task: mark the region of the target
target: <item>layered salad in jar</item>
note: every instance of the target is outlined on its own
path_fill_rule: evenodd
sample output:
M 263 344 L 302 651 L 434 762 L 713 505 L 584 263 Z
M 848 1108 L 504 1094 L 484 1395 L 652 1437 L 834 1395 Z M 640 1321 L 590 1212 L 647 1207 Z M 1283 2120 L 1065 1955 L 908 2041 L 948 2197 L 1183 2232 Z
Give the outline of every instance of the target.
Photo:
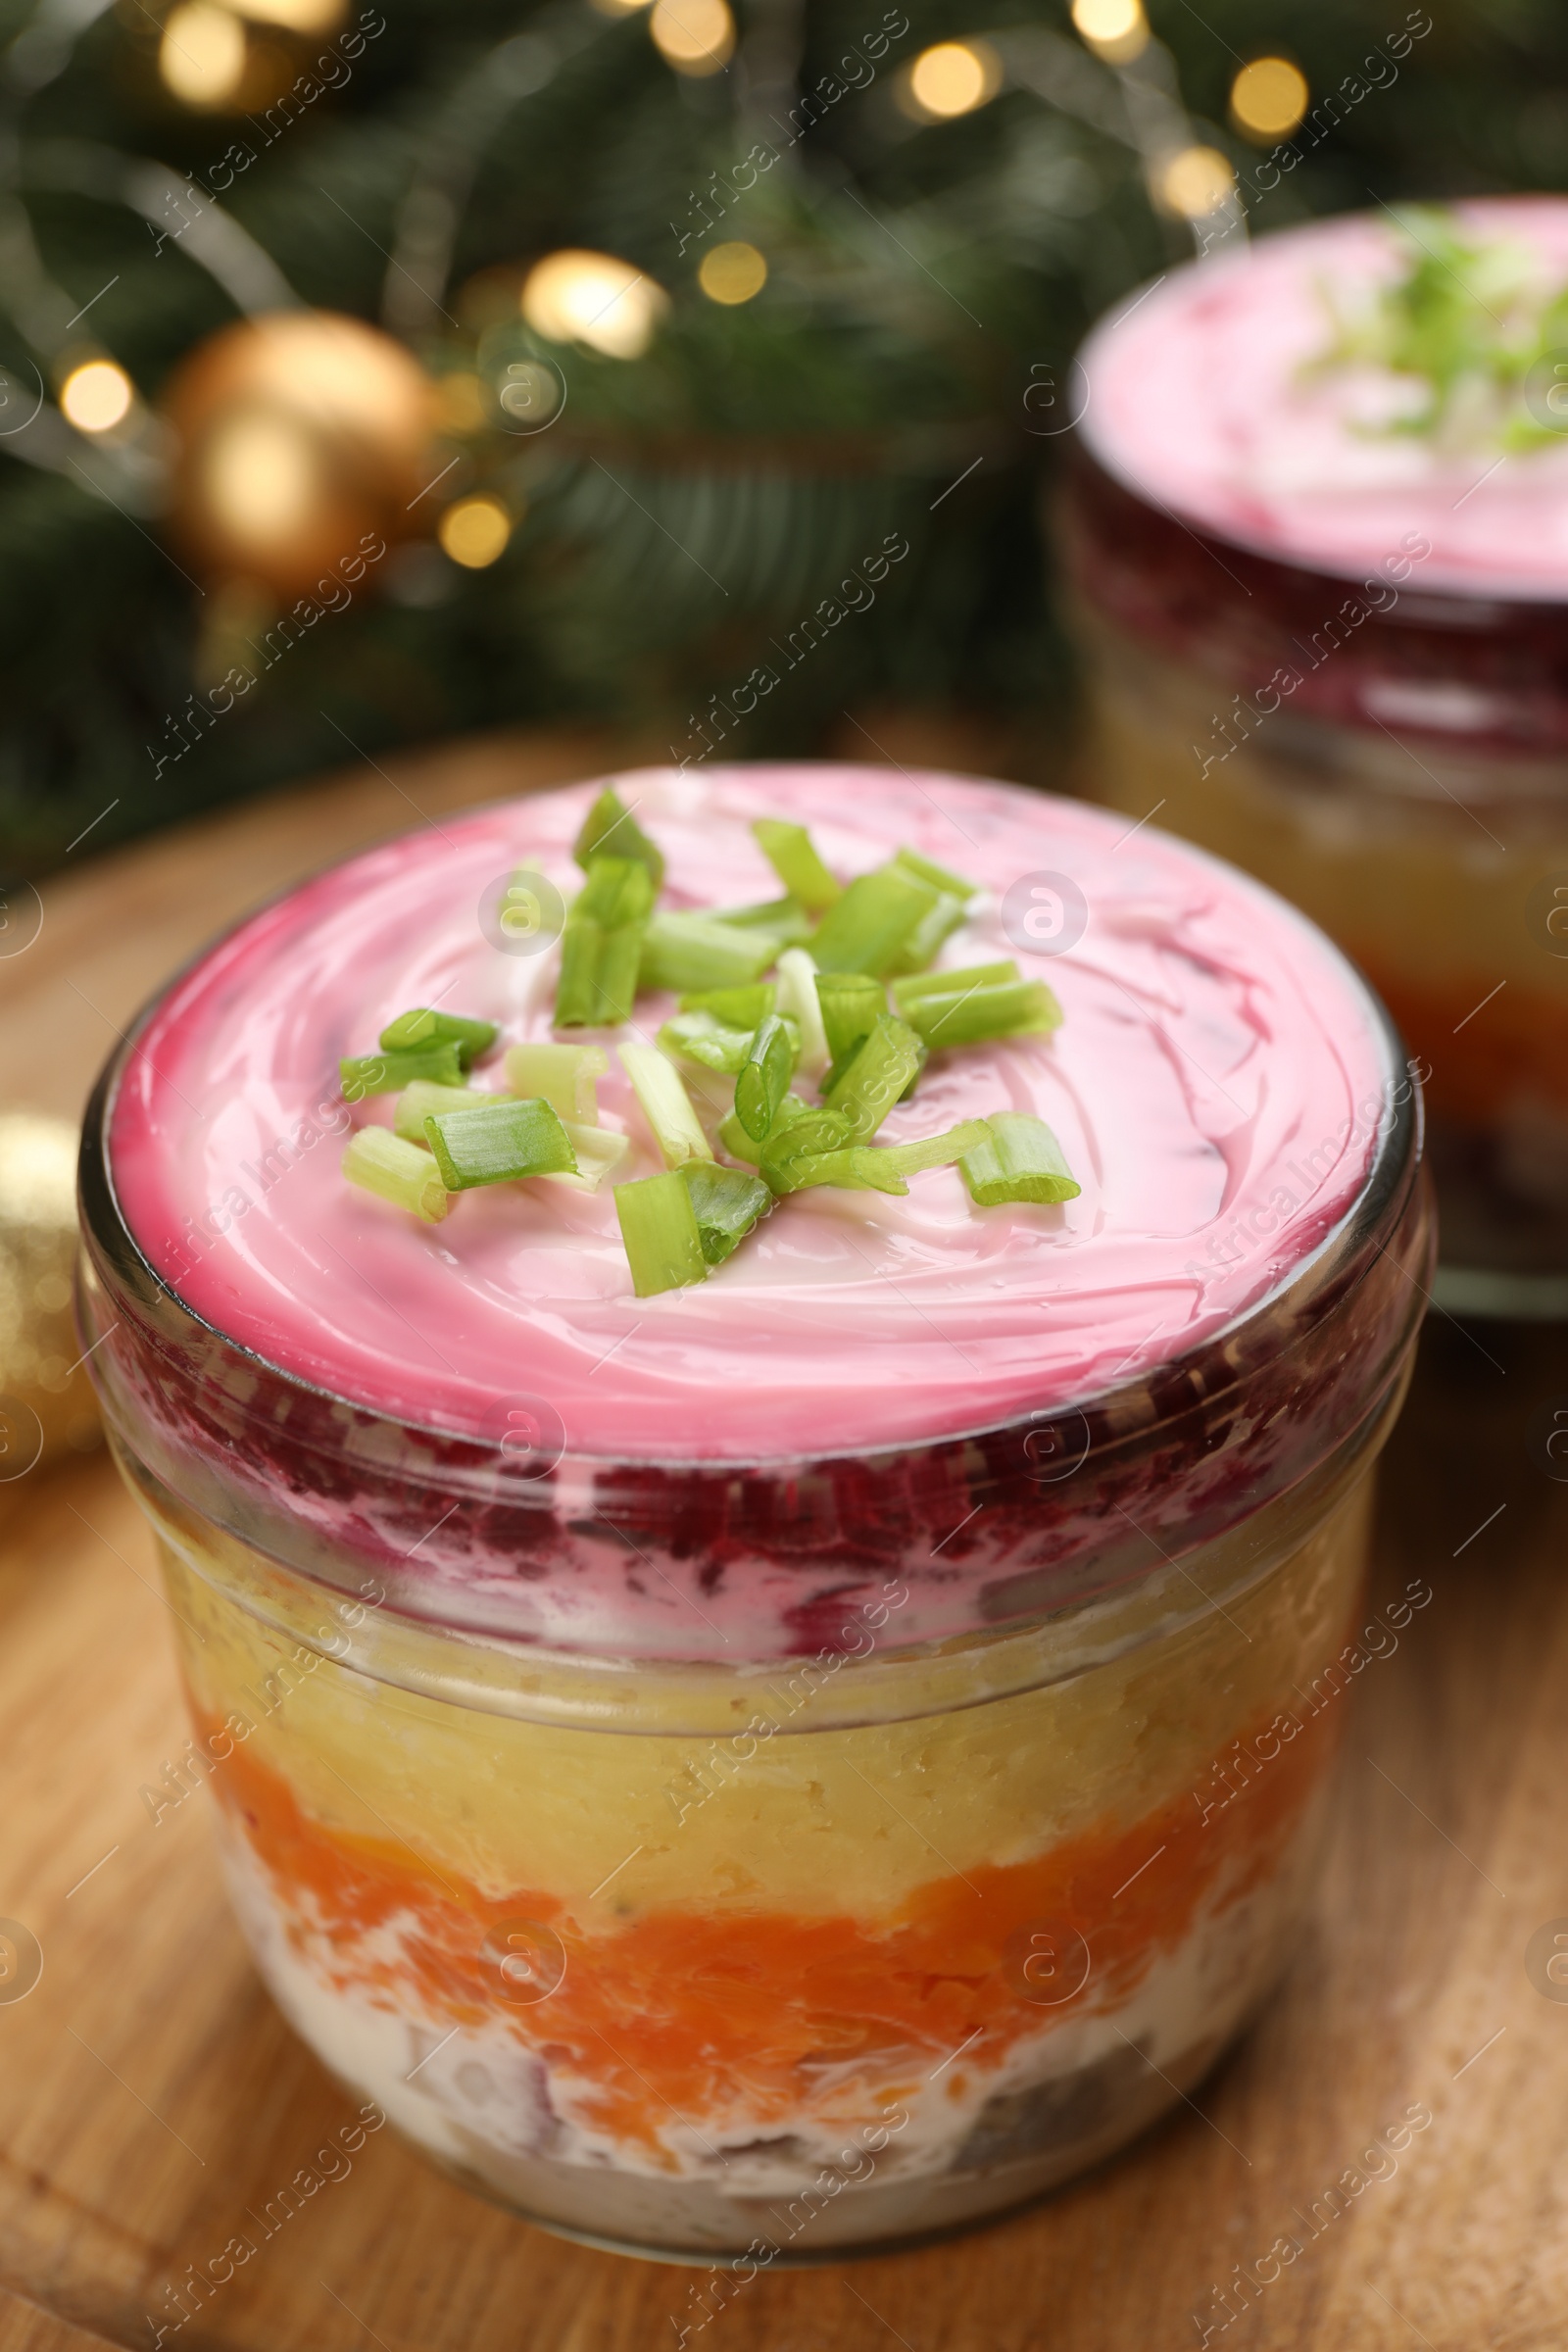
M 1568 1311 L 1568 200 L 1490 197 L 1453 207 L 1373 212 L 1297 227 L 1176 271 L 1097 330 L 1084 350 L 1081 431 L 1060 518 L 1071 626 L 1087 658 L 1090 788 L 1136 816 L 1158 805 L 1159 821 L 1259 873 L 1320 920 L 1372 978 L 1425 1067 L 1449 1304 L 1526 1313 Z
M 83 1143 L 84 1318 L 116 1448 L 157 1531 L 234 1904 L 270 1990 L 326 2066 L 458 2176 L 545 2224 L 614 2245 L 755 2267 L 948 2228 L 1019 2202 L 1110 2151 L 1196 2084 L 1271 1986 L 1307 1898 L 1328 1765 L 1357 1663 L 1371 1467 L 1398 1400 L 1430 1268 L 1416 1091 L 1385 1015 L 1336 949 L 1270 892 L 1195 849 L 1083 806 L 959 777 L 802 764 L 639 772 L 431 825 L 331 870 L 247 920 L 169 986 L 106 1071 Z

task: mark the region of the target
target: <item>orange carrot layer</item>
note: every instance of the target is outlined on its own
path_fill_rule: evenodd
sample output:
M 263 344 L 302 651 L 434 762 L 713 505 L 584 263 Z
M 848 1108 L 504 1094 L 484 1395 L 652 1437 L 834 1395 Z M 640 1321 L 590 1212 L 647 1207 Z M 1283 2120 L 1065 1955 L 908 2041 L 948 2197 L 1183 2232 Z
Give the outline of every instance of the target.
M 877 1927 L 849 1915 L 664 1908 L 591 1928 L 545 1888 L 519 1886 L 500 1900 L 464 1886 L 395 1841 L 327 1828 L 301 1808 L 287 1781 L 238 1746 L 213 1785 L 275 1885 L 291 1939 L 320 1966 L 318 1932 L 331 1945 L 330 1978 L 384 2007 L 467 2025 L 504 2022 L 519 2041 L 596 2086 L 583 2105 L 593 2125 L 658 2152 L 671 2116 L 744 2114 L 764 2125 L 818 2102 L 826 2086 L 852 2083 L 886 2097 L 977 2035 L 971 2065 L 997 2066 L 1015 2042 L 1086 2008 L 1119 2005 L 1159 1956 L 1180 1944 L 1206 1901 L 1230 1904 L 1272 1877 L 1326 1759 L 1327 1727 L 1309 1718 L 1229 1799 L 1219 1778 L 1127 1824 L 1106 1820 L 1022 1864 L 984 1865 L 930 1881 Z M 479 1947 L 492 1924 L 517 1918 L 543 1923 L 561 1938 L 566 1970 L 557 1989 L 532 2007 L 509 2006 Z M 1087 1941 L 1091 1961 L 1084 1988 L 1062 2007 L 1038 2006 L 1039 1967 L 1024 1976 L 1033 1935 L 1072 1930 Z M 370 1933 L 395 1920 L 401 1933 L 394 1950 Z M 1241 1744 L 1251 1751 L 1264 1737 L 1254 1725 Z

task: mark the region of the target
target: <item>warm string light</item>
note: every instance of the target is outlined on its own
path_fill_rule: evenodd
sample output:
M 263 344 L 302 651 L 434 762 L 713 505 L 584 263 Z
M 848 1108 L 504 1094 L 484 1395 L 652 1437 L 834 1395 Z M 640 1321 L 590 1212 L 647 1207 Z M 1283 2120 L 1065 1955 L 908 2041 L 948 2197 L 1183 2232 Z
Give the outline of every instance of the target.
M 1203 220 L 1219 210 L 1232 197 L 1236 184 L 1234 172 L 1227 158 L 1214 147 L 1194 145 L 1177 152 L 1159 171 L 1156 182 L 1156 197 L 1172 212 L 1191 220 Z
M 990 44 L 978 39 L 941 42 L 924 50 L 913 62 L 898 88 L 903 111 L 921 121 L 952 120 L 976 110 L 996 94 L 1002 83 L 1001 61 Z
M 96 360 L 77 366 L 67 377 L 60 392 L 60 407 L 68 421 L 79 431 L 93 434 L 108 432 L 122 421 L 131 409 L 134 393 L 129 377 L 120 367 L 110 361 Z
M 159 52 L 159 74 L 171 94 L 191 108 L 220 109 L 236 94 L 243 79 L 248 57 L 244 25 L 231 11 L 209 0 L 184 0 L 166 20 Z
M 705 256 L 698 272 L 699 285 L 706 296 L 719 305 L 734 306 L 747 302 L 760 292 L 767 280 L 768 270 L 766 260 L 757 247 L 744 241 L 727 241 L 713 248 Z
M 499 559 L 511 537 L 514 522 L 507 509 L 493 496 L 481 494 L 463 498 L 445 510 L 438 522 L 437 535 L 443 551 L 453 561 L 466 568 L 485 568 Z
M 655 0 L 650 22 L 651 36 L 666 62 L 683 74 L 700 78 L 723 70 L 734 50 L 736 41 L 735 22 L 725 0 Z
M 1107 63 L 1119 65 L 1133 61 L 1147 47 L 1152 34 L 1140 0 L 1073 0 L 1071 15 L 1074 27 L 1089 46 Z
M 629 264 L 591 250 L 566 249 L 543 259 L 530 271 L 521 290 L 521 314 L 535 332 L 556 343 L 578 342 L 609 357 L 631 360 L 640 357 L 649 346 L 669 305 L 663 289 Z
M 1230 109 L 1236 126 L 1247 135 L 1266 142 L 1290 136 L 1305 115 L 1310 93 L 1306 78 L 1296 65 L 1282 57 L 1266 56 L 1248 63 L 1235 76 L 1230 93 Z

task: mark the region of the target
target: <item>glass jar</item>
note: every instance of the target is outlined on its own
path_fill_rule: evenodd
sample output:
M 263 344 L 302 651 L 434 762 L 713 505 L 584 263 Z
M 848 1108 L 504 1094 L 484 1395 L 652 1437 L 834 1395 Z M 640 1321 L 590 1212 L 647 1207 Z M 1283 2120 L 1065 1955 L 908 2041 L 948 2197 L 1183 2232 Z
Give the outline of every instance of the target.
M 1421 1062 L 1442 1216 L 1441 1302 L 1462 1311 L 1568 1315 L 1568 451 L 1554 389 L 1533 402 L 1545 447 L 1500 459 L 1491 447 L 1426 451 L 1360 413 L 1378 388 L 1365 368 L 1343 375 L 1319 366 L 1331 326 L 1322 289 L 1350 309 L 1389 274 L 1396 233 L 1384 218 L 1354 217 L 1272 235 L 1247 252 L 1184 269 L 1091 338 L 1084 355 L 1087 402 L 1056 514 L 1068 624 L 1084 661 L 1087 790 L 1133 818 L 1148 815 L 1264 878 L 1321 923 L 1368 974 Z M 1482 246 L 1512 239 L 1559 276 L 1568 272 L 1568 203 L 1491 200 L 1459 208 L 1459 227 Z
M 1360 1113 L 1377 1139 L 1354 1208 L 1260 1305 L 1148 1374 L 1048 1414 L 875 1453 L 708 1465 L 574 1458 L 541 1409 L 481 1440 L 411 1426 L 284 1374 L 191 1313 L 144 1259 L 118 1202 L 105 1139 L 135 1031 L 103 1077 L 83 1136 L 81 1317 L 114 1446 L 156 1533 L 236 1910 L 276 2001 L 328 2068 L 456 2176 L 550 2229 L 636 2253 L 756 2269 L 924 2236 L 1017 2205 L 1108 2154 L 1195 2085 L 1267 1994 L 1300 1920 L 1345 1690 L 1390 1637 L 1360 1620 L 1372 1466 L 1401 1396 L 1429 1271 L 1432 1222 L 1419 1165 L 1419 1101 L 1388 1042 L 1389 1084 Z M 536 1595 L 567 1557 L 592 1578 L 583 1530 L 701 1609 L 711 1563 L 740 1551 L 799 1586 L 795 1653 L 762 1661 L 628 1655 L 540 1642 Z M 439 1573 L 454 1544 L 496 1563 L 488 1585 Z

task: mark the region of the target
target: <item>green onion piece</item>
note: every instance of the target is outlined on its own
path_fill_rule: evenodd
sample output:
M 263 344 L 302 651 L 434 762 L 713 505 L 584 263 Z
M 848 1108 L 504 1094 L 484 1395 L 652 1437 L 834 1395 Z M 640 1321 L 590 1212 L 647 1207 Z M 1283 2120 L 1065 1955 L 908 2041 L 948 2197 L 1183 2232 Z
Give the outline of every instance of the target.
M 906 848 L 900 848 L 893 862 L 940 893 L 954 896 L 966 903 L 976 895 L 979 886 Z
M 741 1125 L 754 1142 L 760 1143 L 768 1136 L 793 1075 L 799 1051 L 799 1034 L 794 1025 L 775 1013 L 767 1016 L 755 1032 L 736 1081 L 734 1108 Z
M 806 949 L 793 946 L 783 951 L 778 959 L 777 1008 L 796 1023 L 800 1038 L 799 1068 L 808 1076 L 818 1077 L 830 1059 L 814 961 Z
M 593 804 L 573 846 L 574 860 L 589 873 L 596 858 L 602 855 L 638 861 L 649 870 L 656 894 L 662 882 L 665 868 L 662 854 L 641 830 L 613 790 L 607 787 Z
M 1072 1177 L 1054 1135 L 1044 1122 L 1030 1114 L 1001 1111 L 989 1117 L 990 1139 L 964 1154 L 958 1164 L 972 1199 L 983 1207 L 1012 1201 L 1055 1203 L 1077 1197 L 1082 1189 Z
M 597 1193 L 606 1178 L 613 1173 L 631 1152 L 630 1139 L 622 1133 L 569 1120 L 562 1122 L 576 1158 L 578 1172 L 549 1171 L 541 1180 L 590 1194 Z
M 378 1126 L 368 1126 L 353 1134 L 342 1157 L 342 1173 L 348 1181 L 432 1223 L 444 1219 L 450 1207 L 449 1196 L 431 1153 Z
M 757 981 L 775 958 L 778 945 L 770 932 L 742 929 L 704 913 L 659 913 L 649 921 L 642 947 L 639 986 L 643 991 L 664 989 L 682 993 L 731 987 Z
M 398 1096 L 394 1108 L 393 1133 L 425 1149 L 424 1119 L 440 1112 L 482 1105 L 493 1099 L 479 1090 L 416 1081 Z
M 935 956 L 951 933 L 964 921 L 966 911 L 962 901 L 951 893 L 940 893 L 930 912 L 919 921 L 908 936 L 893 967 L 898 973 L 921 972 Z
M 990 1126 L 986 1120 L 970 1118 L 940 1134 L 902 1145 L 876 1148 L 878 1159 L 902 1177 L 937 1166 L 953 1164 L 987 1142 L 990 1136 Z
M 889 1152 L 874 1147 L 855 1146 L 808 1156 L 794 1164 L 792 1181 L 787 1190 L 798 1190 L 826 1185 L 853 1190 L 873 1189 L 889 1195 L 905 1196 L 909 1189 L 902 1174 L 889 1165 Z
M 813 930 L 811 918 L 800 901 L 792 897 L 785 897 L 778 900 L 733 907 L 710 909 L 710 917 L 735 928 L 771 932 L 779 948 L 809 941 Z
M 733 1076 L 744 1067 L 753 1032 L 726 1024 L 712 1013 L 701 1010 L 677 1014 L 661 1028 L 658 1041 L 661 1048 L 673 1058 Z
M 870 1034 L 823 1095 L 828 1109 L 844 1116 L 849 1124 L 848 1144 L 867 1143 L 920 1069 L 919 1041 L 909 1024 L 885 1012 L 878 1015 Z
M 631 1017 L 645 929 L 656 892 L 649 867 L 633 858 L 595 857 L 585 886 L 569 907 L 562 941 L 562 961 L 554 1019 L 557 1026 L 615 1026 Z
M 615 1186 L 613 1197 L 636 1295 L 646 1297 L 704 1281 L 709 1270 L 691 1192 L 677 1171 Z
M 603 1047 L 540 1041 L 509 1047 L 502 1065 L 509 1091 L 516 1097 L 547 1101 L 563 1120 L 594 1125 L 598 1118 L 597 1081 L 609 1071 L 609 1057 Z
M 738 1116 L 733 1111 L 721 1121 L 718 1131 L 719 1141 L 731 1157 L 743 1160 L 754 1166 L 758 1165 L 762 1148 L 748 1135 Z M 803 1117 L 816 1115 L 812 1107 L 794 1095 L 786 1095 L 778 1107 L 768 1140 Z
M 636 1044 L 622 1044 L 616 1050 L 667 1168 L 674 1169 L 691 1158 L 711 1159 L 713 1154 L 677 1069 L 657 1048 Z
M 822 861 L 804 826 L 770 818 L 754 819 L 752 831 L 785 888 L 808 912 L 822 912 L 842 895 L 842 887 Z
M 897 978 L 892 982 L 891 991 L 896 1010 L 909 1018 L 907 1007 L 923 996 L 960 994 L 970 989 L 1019 979 L 1018 967 L 1013 959 L 1003 959 L 991 963 L 939 970 L 929 970 Z
M 778 992 L 772 983 L 763 981 L 733 987 L 693 992 L 682 996 L 679 1003 L 680 1012 L 708 1011 L 726 1026 L 741 1030 L 749 1037 L 762 1019 L 774 1010 Z
M 464 1075 L 456 1044 L 445 1043 L 339 1060 L 342 1099 L 351 1103 L 371 1095 L 399 1092 L 415 1081 L 421 1080 L 461 1088 Z
M 758 1162 L 761 1176 L 776 1195 L 799 1189 L 808 1179 L 796 1172 L 811 1161 L 845 1151 L 851 1143 L 849 1121 L 836 1111 L 803 1106 L 801 1113 L 779 1118 L 760 1149 Z
M 378 1043 L 383 1050 L 395 1051 L 452 1042 L 457 1047 L 460 1061 L 465 1071 L 493 1046 L 499 1032 L 496 1023 L 427 1008 L 415 1008 L 399 1015 L 381 1031 Z
M 427 1116 L 424 1131 L 447 1190 L 456 1191 L 559 1172 L 578 1173 L 576 1157 L 559 1116 L 548 1102 L 496 1098 L 480 1106 Z
M 927 993 L 906 1005 L 906 1018 L 933 1051 L 1021 1036 L 1048 1034 L 1061 1024 L 1061 1010 L 1052 991 L 1040 980 L 1017 980 L 971 987 L 948 993 Z
M 689 1189 L 704 1256 L 710 1266 L 722 1263 L 773 1203 L 773 1194 L 760 1178 L 743 1171 L 696 1161 L 687 1163 L 677 1172 Z
M 870 1033 L 878 1016 L 887 1010 L 885 994 L 880 982 L 859 973 L 827 974 L 817 973 L 814 984 L 819 1004 L 830 1063 L 828 1086 L 843 1071 Z
M 940 894 L 921 879 L 892 862 L 854 880 L 824 915 L 811 941 L 811 952 L 819 971 L 868 973 L 880 978 L 894 969 L 916 927 L 938 907 Z

